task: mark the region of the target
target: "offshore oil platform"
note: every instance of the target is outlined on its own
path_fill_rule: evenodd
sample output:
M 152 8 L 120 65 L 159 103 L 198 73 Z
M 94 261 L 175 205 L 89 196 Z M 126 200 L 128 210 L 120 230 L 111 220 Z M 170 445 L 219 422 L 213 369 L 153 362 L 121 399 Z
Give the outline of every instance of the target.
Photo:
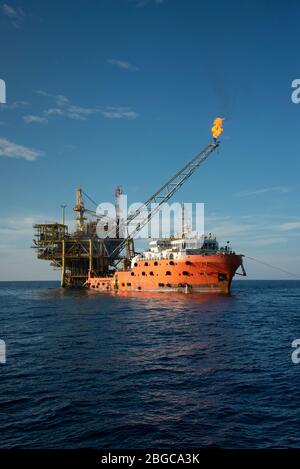
M 38 258 L 50 261 L 52 266 L 61 270 L 61 286 L 94 288 L 100 291 L 131 290 L 157 291 L 212 292 L 230 293 L 231 280 L 240 266 L 245 276 L 242 259 L 242 255 L 235 254 L 228 246 L 220 247 L 215 237 L 210 234 L 199 239 L 185 239 L 184 235 L 180 238 L 157 239 L 151 248 L 141 253 L 135 252 L 134 239 L 141 230 L 148 225 L 161 208 L 190 177 L 196 170 L 219 146 L 218 136 L 223 132 L 222 118 L 216 118 L 212 129 L 213 141 L 185 165 L 138 208 L 128 215 L 125 221 L 120 215 L 120 202 L 121 188 L 117 186 L 115 194 L 115 215 L 112 224 L 108 223 L 107 214 L 102 214 L 86 208 L 83 195 L 97 205 L 80 187 L 76 192 L 76 202 L 73 209 L 76 214 L 77 229 L 70 234 L 64 219 L 64 209 L 61 223 L 35 224 L 35 238 L 32 246 L 36 249 Z M 94 216 L 96 220 L 87 219 L 86 215 Z M 99 221 L 102 226 L 99 237 L 98 226 Z
M 100 276 L 108 276 L 112 267 L 112 254 L 125 239 L 120 239 L 117 228 L 116 237 L 99 238 L 97 234 L 97 224 L 103 216 L 97 214 L 96 212 L 85 207 L 83 193 L 89 198 L 79 187 L 76 191 L 76 202 L 73 210 L 76 214 L 76 229 L 73 233 L 69 233 L 64 214 L 65 206 L 62 206 L 62 219 L 61 223 L 34 224 L 35 235 L 32 246 L 37 252 L 37 258 L 49 261 L 52 267 L 61 270 L 61 287 L 82 287 L 88 278 L 88 272 L 91 271 Z M 126 259 L 131 258 L 134 254 L 133 239 L 127 239 L 125 245 L 127 249 L 124 260 L 126 268 Z M 116 196 L 116 213 L 118 213 L 118 207 L 121 190 L 118 185 L 115 192 Z M 87 220 L 86 214 L 96 218 L 96 220 Z M 114 256 L 114 260 L 121 260 L 121 256 Z M 104 223 L 104 231 L 106 226 Z

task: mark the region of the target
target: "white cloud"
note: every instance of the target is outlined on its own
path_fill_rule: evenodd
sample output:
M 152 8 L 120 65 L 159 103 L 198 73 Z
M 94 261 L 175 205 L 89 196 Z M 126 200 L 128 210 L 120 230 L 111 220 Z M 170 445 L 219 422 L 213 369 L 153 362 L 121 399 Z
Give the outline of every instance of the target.
M 0 217 L 0 228 L 1 240 L 8 243 L 12 241 L 18 244 L 20 240 L 23 243 L 24 238 L 28 238 L 33 239 L 34 231 L 33 226 L 38 223 L 53 223 L 58 222 L 57 218 L 46 216 L 43 214 L 25 214 L 27 215 L 17 216 Z M 66 222 L 69 226 L 72 230 L 75 222 L 74 219 L 67 219 Z M 25 245 L 30 241 L 26 240 Z
M 236 194 L 236 195 L 240 197 L 247 196 L 258 195 L 270 193 L 289 193 L 293 191 L 293 188 L 284 186 L 277 186 L 273 187 L 269 187 L 252 190 L 243 191 Z
M 35 216 L 29 215 L 31 216 L 15 217 L 4 217 L 0 218 L 0 233 L 2 237 L 6 235 L 8 242 L 13 237 L 18 236 L 23 237 L 21 236 L 31 235 L 33 231 L 33 224 L 36 223 L 38 218 L 33 217 Z
M 14 143 L 5 138 L 0 138 L 0 156 L 8 157 L 13 158 L 22 158 L 28 161 L 32 161 L 36 160 L 39 156 L 43 155 L 43 152 Z
M 23 116 L 23 118 L 24 122 L 28 124 L 33 123 L 46 124 L 48 123 L 48 119 L 44 117 L 33 115 L 25 115 L 27 116 Z
M 23 117 L 24 121 L 28 123 L 37 122 L 42 123 L 46 123 L 50 117 L 59 116 L 75 120 L 84 121 L 88 120 L 92 115 L 99 114 L 106 118 L 115 119 L 123 119 L 121 118 L 135 119 L 139 117 L 140 114 L 128 107 L 115 107 L 109 106 L 105 108 L 95 107 L 86 107 L 75 105 L 70 102 L 69 98 L 63 95 L 52 95 L 42 90 L 36 90 L 35 92 L 40 95 L 51 99 L 55 102 L 56 106 L 45 109 L 40 116 L 30 116 L 30 119 L 25 116 Z
M 293 221 L 295 222 L 291 222 L 285 223 L 279 226 L 279 228 L 283 231 L 287 231 L 291 230 L 300 229 L 300 221 Z
M 8 110 L 12 110 L 24 107 L 30 105 L 28 104 L 31 104 L 26 101 L 14 101 L 16 102 L 2 104 L 0 108 L 2 110 L 0 111 Z
M 40 118 L 39 123 L 46 123 L 45 120 L 49 121 L 48 120 L 49 117 L 59 116 L 64 117 L 71 119 L 76 120 L 86 121 L 88 117 L 95 113 L 99 113 L 101 111 L 97 108 L 88 108 L 71 104 L 69 98 L 63 95 L 52 95 L 42 90 L 36 90 L 35 92 L 40 95 L 46 97 L 51 98 L 55 103 L 57 107 L 51 107 L 42 111 L 41 116 L 34 116 L 37 118 Z M 35 122 L 38 122 L 36 118 Z M 33 119 L 31 122 L 27 122 L 29 123 L 33 122 Z
M 261 238 L 250 240 L 246 243 L 249 245 L 264 246 L 270 246 L 276 244 L 281 244 L 286 243 L 287 239 L 286 238 L 278 237 L 268 237 L 266 238 Z
M 138 69 L 139 68 L 130 63 L 126 61 L 122 60 L 111 59 L 107 59 L 107 62 L 111 65 L 116 66 L 122 69 L 132 71 L 137 71 Z
M 228 240 L 232 240 L 234 248 L 249 251 L 251 246 L 255 246 L 257 249 L 274 245 L 276 244 L 284 246 L 285 252 L 288 245 L 290 249 L 299 241 L 300 233 L 295 229 L 300 228 L 300 220 L 295 221 L 295 217 L 285 217 L 286 222 L 279 224 L 278 216 L 252 215 L 254 214 L 230 216 L 214 214 L 205 218 L 205 231 L 214 233 L 217 237 L 220 243 L 223 244 Z
M 40 95 L 43 96 L 47 97 L 51 97 L 51 95 L 43 90 L 34 90 L 35 93 Z
M 106 118 L 113 119 L 120 119 L 124 118 L 135 119 L 139 117 L 139 115 L 137 112 L 133 111 L 129 108 L 115 107 L 109 107 L 105 110 L 101 111 L 103 116 Z
M 13 7 L 10 5 L 6 3 L 5 3 L 1 5 L 2 12 L 5 16 L 11 20 L 13 26 L 17 28 L 19 28 L 21 24 L 24 20 L 26 16 L 23 10 L 19 7 Z
M 64 114 L 62 109 L 58 108 L 50 108 L 44 111 L 43 112 L 44 115 L 47 116 L 56 115 L 60 115 L 60 116 Z
M 62 107 L 68 104 L 69 103 L 69 99 L 66 96 L 62 95 L 57 95 L 55 98 L 57 105 Z

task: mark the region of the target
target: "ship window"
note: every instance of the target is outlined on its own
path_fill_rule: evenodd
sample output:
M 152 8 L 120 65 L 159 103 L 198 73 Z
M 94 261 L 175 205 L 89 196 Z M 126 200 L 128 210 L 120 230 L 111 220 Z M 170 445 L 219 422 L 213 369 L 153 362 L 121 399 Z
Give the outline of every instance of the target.
M 145 276 L 147 274 L 144 272 L 142 272 L 142 276 Z
M 170 263 L 170 265 L 174 265 L 174 261 L 170 261 L 169 265 Z
M 139 285 L 138 290 L 141 290 L 141 287 Z
M 102 285 L 104 286 L 105 284 L 103 281 Z
M 191 265 L 193 263 L 190 261 L 186 261 L 185 264 L 187 265 Z
M 218 273 L 218 280 L 221 281 L 227 280 L 227 275 L 223 273 Z
M 146 263 L 145 261 L 144 266 L 148 266 L 149 265 L 147 261 Z
M 131 276 L 134 276 L 136 274 L 133 272 L 131 272 Z
M 188 276 L 189 274 L 189 272 L 185 271 L 184 272 L 183 270 L 182 275 Z
M 136 268 L 138 266 L 137 262 L 135 262 L 134 265 Z
M 168 271 L 167 270 L 166 275 L 171 275 L 171 273 L 172 272 Z
M 157 266 L 158 264 L 157 260 L 156 262 L 155 260 L 154 265 Z
M 95 285 L 92 285 L 92 288 L 95 288 Z
M 172 284 L 168 283 L 165 285 L 170 288 L 172 286 L 170 285 Z
M 151 270 L 149 274 L 151 276 L 153 276 L 154 274 Z
M 164 283 L 160 283 L 158 284 L 160 287 L 164 287 Z
M 125 285 L 125 283 L 122 283 L 123 288 Z
M 127 283 L 127 286 L 131 286 L 131 283 Z

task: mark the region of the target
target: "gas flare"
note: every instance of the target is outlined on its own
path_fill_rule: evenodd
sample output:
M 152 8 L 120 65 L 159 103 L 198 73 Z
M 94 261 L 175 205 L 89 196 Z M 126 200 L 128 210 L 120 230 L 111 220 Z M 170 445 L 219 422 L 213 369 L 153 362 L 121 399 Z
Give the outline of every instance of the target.
M 214 121 L 214 123 L 211 129 L 212 133 L 214 139 L 218 138 L 222 133 L 223 131 L 223 118 L 217 117 Z

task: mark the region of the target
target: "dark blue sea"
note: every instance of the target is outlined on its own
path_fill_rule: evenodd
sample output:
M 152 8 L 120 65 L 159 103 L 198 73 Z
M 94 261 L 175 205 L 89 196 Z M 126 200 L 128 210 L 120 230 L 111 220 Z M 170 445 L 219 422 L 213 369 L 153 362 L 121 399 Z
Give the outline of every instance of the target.
M 0 283 L 0 339 L 5 340 L 7 349 L 6 364 L 0 365 L 0 431 L 2 448 L 141 448 L 208 447 L 241 448 L 300 447 L 300 365 L 292 364 L 292 340 L 300 337 L 300 281 L 242 281 L 233 283 L 233 296 L 198 296 L 179 294 L 141 294 L 123 296 L 76 290 L 61 290 L 55 282 L 36 282 Z

